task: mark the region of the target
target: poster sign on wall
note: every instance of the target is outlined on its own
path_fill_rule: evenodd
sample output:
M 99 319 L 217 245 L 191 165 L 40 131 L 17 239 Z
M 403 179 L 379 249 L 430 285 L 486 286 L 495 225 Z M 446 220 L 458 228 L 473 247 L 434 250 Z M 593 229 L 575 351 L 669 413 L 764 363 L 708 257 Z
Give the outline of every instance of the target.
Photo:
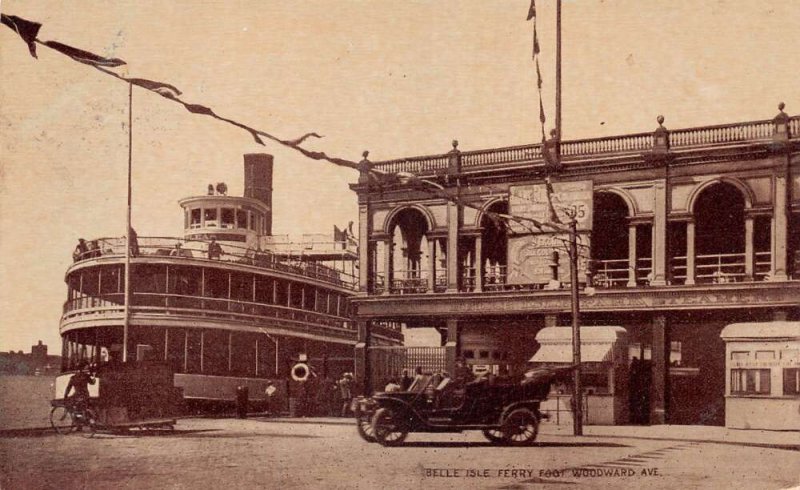
M 545 234 L 530 234 L 519 236 L 510 236 L 508 242 L 508 284 L 545 284 L 554 279 L 564 282 L 569 282 L 569 267 L 568 242 L 569 238 L 567 234 L 559 234 L 547 233 Z M 578 233 L 578 267 L 579 281 L 585 280 L 588 262 L 589 236 L 585 233 Z
M 569 182 L 554 182 L 551 186 L 550 200 L 555 215 L 561 223 L 568 223 L 571 219 L 569 214 L 573 214 L 577 222 L 577 229 L 587 231 L 592 229 L 593 195 L 593 182 L 589 180 Z M 536 220 L 542 222 L 551 221 L 547 189 L 545 183 L 539 184 L 514 186 L 510 187 L 509 204 L 509 211 L 512 215 Z M 520 223 L 511 222 L 511 229 L 516 233 L 531 233 L 531 229 Z
M 593 203 L 592 199 L 593 185 L 591 180 L 571 182 L 558 182 L 552 183 L 549 197 L 546 184 L 541 184 L 514 186 L 510 188 L 509 211 L 512 215 L 544 222 L 553 221 L 553 214 L 563 224 L 569 223 L 572 215 L 576 221 L 579 245 L 579 279 L 586 278 L 589 250 L 589 232 L 592 227 Z M 508 240 L 508 274 L 507 283 L 512 284 L 543 284 L 555 279 L 564 282 L 569 281 L 568 235 L 564 233 L 553 233 L 552 229 L 546 227 L 540 231 L 528 223 L 510 221 L 509 225 L 512 233 Z

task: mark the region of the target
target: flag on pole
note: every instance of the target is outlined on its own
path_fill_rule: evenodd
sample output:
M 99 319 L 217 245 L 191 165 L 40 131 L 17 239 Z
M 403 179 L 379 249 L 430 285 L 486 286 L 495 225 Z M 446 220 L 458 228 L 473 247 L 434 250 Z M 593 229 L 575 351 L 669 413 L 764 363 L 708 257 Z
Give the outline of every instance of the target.
M 170 84 L 161 82 L 138 78 L 126 78 L 127 81 L 133 84 L 155 92 L 167 98 L 174 99 L 183 93 L 178 88 Z
M 125 61 L 118 58 L 108 58 L 55 41 L 46 41 L 44 44 L 49 47 L 66 55 L 76 61 L 93 66 L 114 67 L 126 64 Z
M 531 0 L 531 2 L 527 16 L 527 21 L 531 21 L 530 20 L 535 18 L 536 16 L 536 11 L 535 0 Z
M 35 58 L 38 58 L 36 51 L 36 47 L 35 43 L 38 32 L 41 27 L 41 23 L 32 22 L 13 15 L 0 14 L 0 22 L 15 31 L 29 47 L 30 54 Z
M 563 223 L 558 216 L 553 205 L 552 196 L 554 193 L 553 187 L 551 181 L 548 176 L 545 180 L 546 190 L 546 194 L 548 209 L 548 221 L 552 223 L 563 224 Z
M 532 57 L 536 60 L 540 52 L 540 47 L 537 33 L 536 24 L 534 24 L 533 35 L 533 52 Z

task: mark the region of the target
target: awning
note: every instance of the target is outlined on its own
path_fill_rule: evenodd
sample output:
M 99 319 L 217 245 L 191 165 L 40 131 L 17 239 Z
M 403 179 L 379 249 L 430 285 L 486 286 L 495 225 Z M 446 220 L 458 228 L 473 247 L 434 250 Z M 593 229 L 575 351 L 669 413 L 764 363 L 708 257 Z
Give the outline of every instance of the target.
M 559 363 L 571 363 L 573 359 L 572 349 L 572 345 L 568 343 L 560 343 L 556 344 L 543 344 L 530 360 L 530 362 Z M 593 344 L 584 344 L 582 341 L 581 350 L 581 362 L 610 362 L 612 359 L 612 350 L 613 344 L 609 343 Z

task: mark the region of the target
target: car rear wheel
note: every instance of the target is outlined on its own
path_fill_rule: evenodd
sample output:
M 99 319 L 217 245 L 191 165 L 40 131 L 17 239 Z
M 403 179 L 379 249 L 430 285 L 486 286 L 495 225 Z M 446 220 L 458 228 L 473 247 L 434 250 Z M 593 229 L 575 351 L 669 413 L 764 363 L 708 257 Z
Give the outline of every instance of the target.
M 504 421 L 502 430 L 506 443 L 513 446 L 522 446 L 532 444 L 538 435 L 538 429 L 539 423 L 538 419 L 534 413 L 527 409 L 516 409 L 507 416 Z
M 360 437 L 366 441 L 371 443 L 376 442 L 376 440 L 373 429 L 370 415 L 365 413 L 357 412 L 356 416 L 357 428 L 358 433 Z
M 395 446 L 400 444 L 406 439 L 408 432 L 403 421 L 398 418 L 397 414 L 388 408 L 380 408 L 375 413 L 372 420 L 372 429 L 376 440 L 383 446 Z
M 501 429 L 487 429 L 482 431 L 484 436 L 493 444 L 501 444 L 505 442 L 505 437 Z

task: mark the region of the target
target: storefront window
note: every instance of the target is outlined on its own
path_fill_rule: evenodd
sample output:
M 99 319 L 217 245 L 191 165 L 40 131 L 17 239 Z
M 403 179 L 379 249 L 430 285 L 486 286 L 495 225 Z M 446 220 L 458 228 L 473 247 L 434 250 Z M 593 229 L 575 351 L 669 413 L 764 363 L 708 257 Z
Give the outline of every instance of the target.
M 733 369 L 731 372 L 731 394 L 769 394 L 771 389 L 770 384 L 770 369 Z
M 786 396 L 800 396 L 800 368 L 787 368 L 783 370 L 783 394 Z

